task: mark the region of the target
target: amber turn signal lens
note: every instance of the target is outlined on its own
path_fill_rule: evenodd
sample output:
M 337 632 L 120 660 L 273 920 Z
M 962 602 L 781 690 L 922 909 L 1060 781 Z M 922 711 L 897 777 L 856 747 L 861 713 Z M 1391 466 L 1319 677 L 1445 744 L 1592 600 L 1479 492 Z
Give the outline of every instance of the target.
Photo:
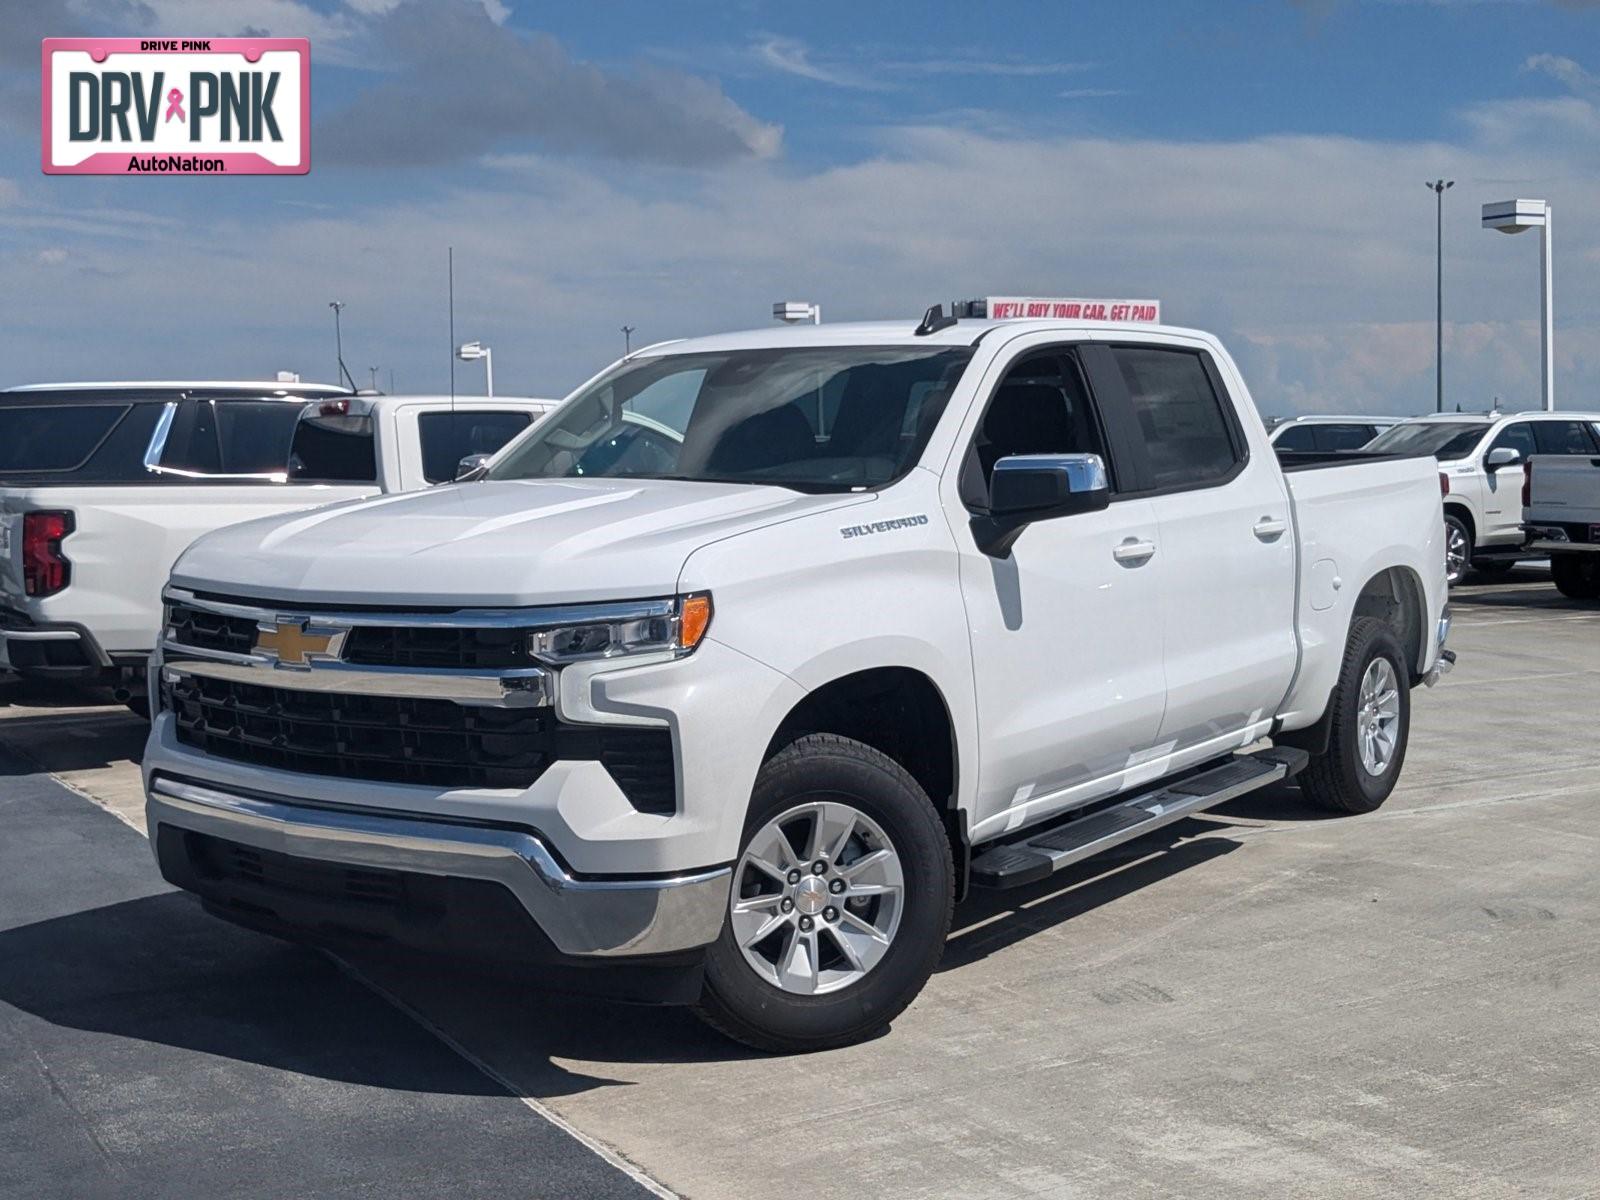
M 712 604 L 710 594 L 702 593 L 685 597 L 682 604 L 679 645 L 685 651 L 694 649 L 702 639 L 709 625 L 712 615 Z

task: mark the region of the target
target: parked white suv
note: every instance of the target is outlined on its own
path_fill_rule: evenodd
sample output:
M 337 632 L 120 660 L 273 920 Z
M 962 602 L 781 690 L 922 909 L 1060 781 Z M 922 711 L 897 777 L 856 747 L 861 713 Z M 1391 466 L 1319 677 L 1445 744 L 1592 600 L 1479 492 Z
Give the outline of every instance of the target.
M 1524 462 L 1533 455 L 1600 455 L 1600 413 L 1534 411 L 1509 414 L 1438 414 L 1412 419 L 1390 429 L 1373 441 L 1368 449 L 1391 453 L 1432 454 L 1439 462 L 1446 533 L 1447 574 L 1451 584 L 1459 582 L 1469 568 L 1490 573 L 1505 572 L 1523 557 L 1522 492 Z
M 1288 451 L 1317 452 L 1341 452 L 1362 449 L 1380 433 L 1398 423 L 1402 418 L 1390 417 L 1343 415 L 1308 415 L 1279 421 L 1270 428 L 1269 438 L 1276 449 Z
M 144 665 L 160 631 L 162 587 L 178 554 L 199 534 L 246 519 L 453 480 L 462 457 L 497 450 L 553 406 L 551 401 L 433 396 L 365 396 L 322 385 L 258 383 L 69 383 L 0 391 L 0 667 L 28 677 L 108 686 L 138 710 L 145 706 Z
M 1239 373 L 1218 340 L 1192 330 L 1070 321 L 956 321 L 935 311 L 915 322 L 766 329 L 651 347 L 613 365 L 489 463 L 483 481 L 236 526 L 200 539 L 173 568 L 165 637 L 152 666 L 156 714 L 143 763 L 152 843 L 164 876 L 233 922 L 305 940 L 538 964 L 543 979 L 579 980 L 637 998 L 689 1003 L 734 1038 L 768 1049 L 814 1049 L 868 1036 L 908 1005 L 940 959 L 955 900 L 968 886 L 1015 887 L 1200 810 L 1297 773 L 1307 799 L 1348 813 L 1374 810 L 1392 791 L 1406 755 L 1411 689 L 1449 667 L 1440 501 L 1432 459 L 1334 456 L 1281 469 Z

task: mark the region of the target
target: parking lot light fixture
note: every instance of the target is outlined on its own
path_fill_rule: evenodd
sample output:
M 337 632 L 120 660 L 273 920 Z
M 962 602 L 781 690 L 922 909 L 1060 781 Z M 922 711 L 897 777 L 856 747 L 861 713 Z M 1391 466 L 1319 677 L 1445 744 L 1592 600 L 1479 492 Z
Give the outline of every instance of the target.
M 1482 227 L 1506 233 L 1520 233 L 1531 228 L 1539 228 L 1541 232 L 1541 365 L 1542 407 L 1549 412 L 1554 409 L 1552 225 L 1552 207 L 1547 201 L 1539 199 L 1516 199 L 1507 201 L 1484 204 L 1482 208 Z
M 457 357 L 463 361 L 475 361 L 481 359 L 485 362 L 486 372 L 486 395 L 492 399 L 494 395 L 492 365 L 492 349 L 476 341 L 470 341 L 462 344 L 457 350 Z

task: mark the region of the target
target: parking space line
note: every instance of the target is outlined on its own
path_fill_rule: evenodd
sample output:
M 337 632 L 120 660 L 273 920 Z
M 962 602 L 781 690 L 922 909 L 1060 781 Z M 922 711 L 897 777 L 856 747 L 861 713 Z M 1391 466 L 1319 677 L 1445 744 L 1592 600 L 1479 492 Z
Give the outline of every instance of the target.
M 684 1200 L 681 1196 L 656 1181 L 610 1146 L 588 1135 L 520 1087 L 415 1008 L 336 954 L 323 952 L 347 976 L 382 999 L 421 1027 L 530 1110 L 559 1129 L 650 1193 L 665 1200 Z

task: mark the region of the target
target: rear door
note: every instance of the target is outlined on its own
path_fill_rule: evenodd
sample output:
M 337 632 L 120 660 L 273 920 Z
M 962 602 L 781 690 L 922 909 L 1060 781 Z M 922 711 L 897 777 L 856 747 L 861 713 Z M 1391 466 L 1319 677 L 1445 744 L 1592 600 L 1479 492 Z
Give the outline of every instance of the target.
M 1112 342 L 1102 348 L 1091 375 L 1096 391 L 1117 395 L 1107 411 L 1128 413 L 1127 437 L 1137 453 L 1138 493 L 1151 501 L 1158 524 L 1157 543 L 1163 570 L 1162 610 L 1167 702 L 1158 740 L 1163 752 L 1193 757 L 1264 733 L 1290 682 L 1297 657 L 1295 610 L 1296 567 L 1289 494 L 1270 446 L 1256 422 L 1241 422 L 1220 365 L 1206 348 L 1176 340 L 1147 341 Z

